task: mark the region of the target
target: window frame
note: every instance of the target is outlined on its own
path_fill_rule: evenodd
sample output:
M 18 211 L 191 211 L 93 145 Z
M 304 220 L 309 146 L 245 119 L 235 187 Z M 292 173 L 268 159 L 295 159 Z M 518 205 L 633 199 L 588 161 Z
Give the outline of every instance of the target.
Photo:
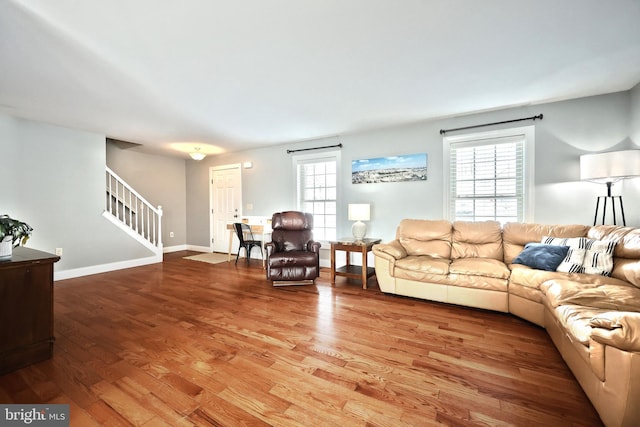
M 339 225 L 338 222 L 338 214 L 340 195 L 341 160 L 340 156 L 341 152 L 337 150 L 303 154 L 297 154 L 292 156 L 292 173 L 294 181 L 294 185 L 293 204 L 297 210 L 303 211 L 302 206 L 303 201 L 300 197 L 301 194 L 299 186 L 298 166 L 302 164 L 320 162 L 324 160 L 331 160 L 335 161 L 336 167 L 336 197 L 335 201 L 336 205 L 335 221 L 336 239 L 338 232 Z M 317 239 L 314 232 L 314 239 L 324 244 L 328 244 L 330 240 L 324 239 Z M 314 229 L 318 227 L 314 220 Z
M 520 137 L 524 139 L 522 172 L 523 186 L 522 209 L 520 213 L 523 217 L 516 220 L 523 222 L 534 222 L 534 197 L 535 139 L 535 126 L 530 126 L 520 127 L 450 136 L 443 136 L 443 189 L 443 217 L 451 221 L 455 221 L 451 204 L 455 201 L 452 197 L 451 150 L 452 145 L 478 146 L 483 145 L 490 145 L 490 140 L 501 140 Z

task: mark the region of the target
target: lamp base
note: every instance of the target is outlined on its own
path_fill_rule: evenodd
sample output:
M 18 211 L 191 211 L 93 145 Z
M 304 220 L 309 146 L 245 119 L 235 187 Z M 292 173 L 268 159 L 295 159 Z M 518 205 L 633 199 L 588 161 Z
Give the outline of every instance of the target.
M 622 196 L 611 196 L 609 191 L 607 196 L 598 196 L 597 199 L 596 208 L 594 218 L 594 226 L 596 225 L 602 200 L 602 225 L 605 225 L 606 221 L 607 205 L 610 200 L 611 204 L 611 207 L 613 219 L 613 225 L 617 225 L 616 204 L 616 199 L 618 202 L 622 218 L 622 225 L 626 227 L 626 222 L 622 198 Z
M 366 233 L 366 224 L 360 221 L 356 221 L 352 226 L 352 231 L 353 237 L 357 240 L 362 240 L 364 237 Z

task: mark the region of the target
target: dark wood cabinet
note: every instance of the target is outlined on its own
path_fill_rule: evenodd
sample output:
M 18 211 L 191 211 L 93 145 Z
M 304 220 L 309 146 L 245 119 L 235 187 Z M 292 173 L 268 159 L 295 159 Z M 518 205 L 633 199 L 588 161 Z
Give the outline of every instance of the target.
M 44 252 L 24 247 L 13 248 L 12 259 L 0 261 L 0 375 L 28 365 L 50 358 L 53 352 L 54 335 L 53 330 L 53 265 L 60 257 Z

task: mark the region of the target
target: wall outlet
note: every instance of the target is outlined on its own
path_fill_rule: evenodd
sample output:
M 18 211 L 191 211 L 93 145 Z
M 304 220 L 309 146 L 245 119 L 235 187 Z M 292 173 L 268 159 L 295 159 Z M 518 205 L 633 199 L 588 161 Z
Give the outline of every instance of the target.
M 174 237 L 174 233 L 172 230 L 169 234 L 169 237 L 172 238 Z
M 253 204 L 251 203 L 247 203 L 246 206 L 247 210 L 252 210 L 253 208 Z
M 63 249 L 61 248 L 56 248 L 55 251 L 55 255 L 58 256 L 62 256 L 63 254 Z

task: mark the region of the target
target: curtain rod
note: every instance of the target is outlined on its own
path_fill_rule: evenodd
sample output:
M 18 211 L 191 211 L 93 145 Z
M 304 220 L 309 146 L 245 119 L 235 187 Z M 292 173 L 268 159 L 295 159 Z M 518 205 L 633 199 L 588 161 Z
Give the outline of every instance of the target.
M 534 120 L 538 119 L 543 120 L 543 114 L 539 114 L 539 115 L 523 118 L 503 121 L 483 124 L 456 128 L 448 129 L 441 129 L 439 134 L 443 135 L 448 132 L 456 131 L 488 126 L 502 124 L 515 122 L 527 120 Z
M 329 148 L 342 147 L 342 145 L 340 142 L 339 144 L 333 145 L 324 146 L 311 148 L 300 149 L 292 150 L 287 149 L 287 154 L 291 153 L 305 151 L 315 150 Z

